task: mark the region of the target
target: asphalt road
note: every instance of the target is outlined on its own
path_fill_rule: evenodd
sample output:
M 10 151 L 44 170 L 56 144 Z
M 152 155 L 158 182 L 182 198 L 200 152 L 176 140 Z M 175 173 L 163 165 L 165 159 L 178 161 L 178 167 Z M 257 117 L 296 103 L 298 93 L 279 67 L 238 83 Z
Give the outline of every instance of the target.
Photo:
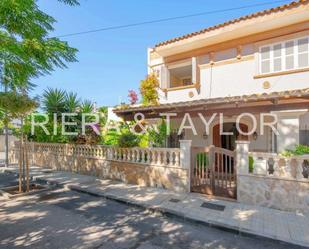
M 299 248 L 284 244 L 267 241 L 260 239 L 244 237 L 213 228 L 205 227 L 150 213 L 144 210 L 106 199 L 62 189 L 58 189 L 13 199 L 9 201 L 0 200 L 0 248 L 54 248 L 99 248 L 114 249 L 128 248 L 132 249 L 191 248 L 204 248 L 237 249 L 241 248 L 250 249 L 264 248 L 275 249 L 279 248 L 286 249 Z

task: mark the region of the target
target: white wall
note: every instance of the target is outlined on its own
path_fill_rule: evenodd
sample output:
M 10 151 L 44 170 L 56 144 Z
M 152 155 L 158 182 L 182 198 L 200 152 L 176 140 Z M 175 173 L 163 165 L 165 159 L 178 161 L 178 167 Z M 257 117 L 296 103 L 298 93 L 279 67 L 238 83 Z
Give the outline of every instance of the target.
M 180 90 L 174 91 L 170 91 L 167 93 L 167 97 L 161 93 L 160 103 L 170 103 L 184 101 L 189 101 L 208 98 L 235 96 L 260 93 L 267 93 L 279 91 L 308 88 L 309 86 L 309 72 L 295 73 L 282 76 L 277 76 L 258 79 L 254 79 L 255 71 L 255 61 L 253 60 L 246 61 L 220 66 L 215 66 L 212 68 L 205 68 L 200 71 L 201 86 L 200 93 L 194 88 Z M 270 89 L 263 89 L 263 84 L 266 80 L 270 83 Z M 191 98 L 188 94 L 193 91 L 194 96 Z
M 216 67 L 204 69 L 201 70 L 201 83 L 206 86 L 203 90 L 202 94 L 206 97 L 212 97 L 210 98 L 242 95 L 259 93 L 280 91 L 305 88 L 309 87 L 309 72 L 298 73 L 258 79 L 254 79 L 253 77 L 256 73 L 255 66 L 256 61 L 252 60 L 241 62 Z M 270 84 L 270 89 L 264 89 L 263 84 L 267 80 Z
M 108 111 L 107 116 L 108 114 L 107 121 L 107 122 L 114 121 L 114 122 L 118 122 L 122 121 L 122 119 L 116 115 L 113 111 L 114 107 L 108 107 Z
M 299 142 L 300 120 L 300 118 L 303 114 L 307 112 L 306 110 L 302 111 L 292 111 L 274 112 L 277 114 L 278 118 L 278 123 L 277 127 L 279 134 L 277 137 L 277 152 L 281 152 L 288 149 L 294 149 L 297 144 L 298 146 Z
M 306 112 L 306 113 L 300 116 L 300 129 L 303 130 L 309 130 L 309 112 Z
M 253 77 L 259 74 L 258 65 L 258 52 L 259 46 L 275 42 L 279 42 L 294 38 L 307 36 L 309 32 L 301 32 L 296 34 L 257 43 L 258 44 L 251 44 L 243 45 L 242 55 L 244 59 L 236 60 L 236 48 L 223 51 L 214 52 L 214 66 L 210 67 L 208 54 L 199 56 L 197 61 L 200 66 L 200 82 L 201 86 L 200 93 L 194 88 L 172 91 L 167 92 L 167 97 L 162 93 L 160 91 L 160 103 L 170 103 L 184 101 L 189 101 L 208 98 L 235 96 L 260 93 L 267 93 L 279 91 L 308 88 L 309 86 L 309 71 L 305 72 L 301 72 L 263 78 L 255 78 Z M 263 83 L 267 81 L 270 85 L 270 88 L 264 90 Z M 193 93 L 194 97 L 190 97 L 190 92 Z

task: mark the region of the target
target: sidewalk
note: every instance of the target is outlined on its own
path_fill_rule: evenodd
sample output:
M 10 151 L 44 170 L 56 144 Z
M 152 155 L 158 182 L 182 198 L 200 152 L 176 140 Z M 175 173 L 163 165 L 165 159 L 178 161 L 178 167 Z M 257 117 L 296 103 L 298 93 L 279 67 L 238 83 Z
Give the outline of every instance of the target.
M 32 166 L 31 171 L 34 180 L 46 181 L 50 183 L 63 185 L 73 190 L 79 191 L 120 201 L 130 204 L 139 206 L 190 221 L 215 227 L 241 234 L 259 236 L 295 244 L 309 247 L 309 214 L 304 214 L 280 211 L 273 209 L 241 204 L 234 202 L 220 200 L 208 199 L 203 195 L 192 193 L 184 194 L 180 194 L 165 190 L 126 184 L 109 180 L 103 180 L 90 176 L 81 175 L 65 172 L 53 171 Z M 6 170 L 16 172 L 17 168 L 11 167 L 8 169 L 0 168 L 0 172 Z

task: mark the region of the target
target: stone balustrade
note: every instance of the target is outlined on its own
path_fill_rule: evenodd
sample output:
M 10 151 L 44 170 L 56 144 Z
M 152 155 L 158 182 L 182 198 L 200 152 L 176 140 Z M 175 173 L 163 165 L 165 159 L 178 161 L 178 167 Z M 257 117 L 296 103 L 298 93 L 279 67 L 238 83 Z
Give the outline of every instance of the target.
M 102 145 L 76 145 L 70 144 L 48 143 L 35 143 L 29 142 L 27 145 L 28 150 L 33 152 L 40 153 L 48 153 L 62 155 L 84 157 L 89 158 L 106 159 L 116 161 L 136 163 L 163 166 L 161 165 L 180 167 L 180 148 L 141 148 L 137 147 L 133 148 L 122 148 L 110 146 Z M 18 148 L 20 142 L 15 142 L 15 148 Z
M 46 153 L 59 155 L 76 156 L 80 156 L 90 158 L 94 158 L 105 159 L 107 156 L 107 152 L 109 148 L 108 146 L 100 145 L 75 145 L 71 144 L 49 143 L 36 143 L 30 142 L 28 143 L 27 144 L 27 149 L 32 152 L 39 153 Z M 19 142 L 15 142 L 15 148 L 19 148 Z
M 249 157 L 251 157 L 253 161 L 253 174 L 258 175 L 271 177 L 275 177 L 291 179 L 302 180 L 308 180 L 309 170 L 309 155 L 287 157 L 272 153 L 249 152 Z
M 135 163 L 155 165 L 162 165 L 180 167 L 180 149 L 176 148 L 175 149 L 163 148 L 122 148 L 112 147 L 111 149 L 110 147 L 111 153 L 109 160 L 120 161 Z

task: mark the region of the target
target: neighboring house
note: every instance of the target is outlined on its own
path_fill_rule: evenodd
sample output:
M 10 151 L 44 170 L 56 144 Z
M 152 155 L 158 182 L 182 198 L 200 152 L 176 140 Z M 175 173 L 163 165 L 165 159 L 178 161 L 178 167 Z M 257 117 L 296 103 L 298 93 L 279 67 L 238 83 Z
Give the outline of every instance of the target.
M 118 115 L 132 120 L 133 114 L 140 111 L 150 118 L 160 118 L 158 113 L 167 112 L 175 112 L 179 115 L 172 122 L 176 128 L 180 123 L 184 113 L 188 112 L 194 120 L 198 135 L 193 135 L 191 131 L 187 131 L 177 138 L 192 140 L 192 146 L 204 146 L 213 145 L 231 150 L 235 149 L 236 132 L 233 136 L 219 136 L 218 118 L 213 123 L 210 134 L 206 135 L 204 131 L 204 126 L 197 116 L 199 112 L 203 113 L 207 120 L 213 113 L 224 113 L 224 131 L 233 131 L 235 127 L 236 117 L 243 112 L 250 112 L 257 116 L 262 112 L 279 114 L 277 128 L 280 133 L 277 137 L 267 126 L 264 135 L 259 134 L 259 126 L 256 133 L 248 138 L 250 142 L 250 151 L 265 152 L 279 152 L 287 149 L 291 149 L 300 142 L 308 144 L 308 131 L 309 85 L 309 1 L 305 0 L 295 2 L 245 16 L 189 34 L 159 43 L 152 48 L 148 50 L 148 72 L 157 74 L 160 84 L 159 92 L 160 105 L 155 106 L 133 107 L 114 110 Z M 251 118 L 243 119 L 241 126 L 244 131 L 252 129 Z
M 113 111 L 114 108 L 112 107 L 108 107 L 107 116 L 107 123 L 113 122 L 118 123 L 116 122 L 121 122 L 122 120 L 121 118 L 116 115 Z

